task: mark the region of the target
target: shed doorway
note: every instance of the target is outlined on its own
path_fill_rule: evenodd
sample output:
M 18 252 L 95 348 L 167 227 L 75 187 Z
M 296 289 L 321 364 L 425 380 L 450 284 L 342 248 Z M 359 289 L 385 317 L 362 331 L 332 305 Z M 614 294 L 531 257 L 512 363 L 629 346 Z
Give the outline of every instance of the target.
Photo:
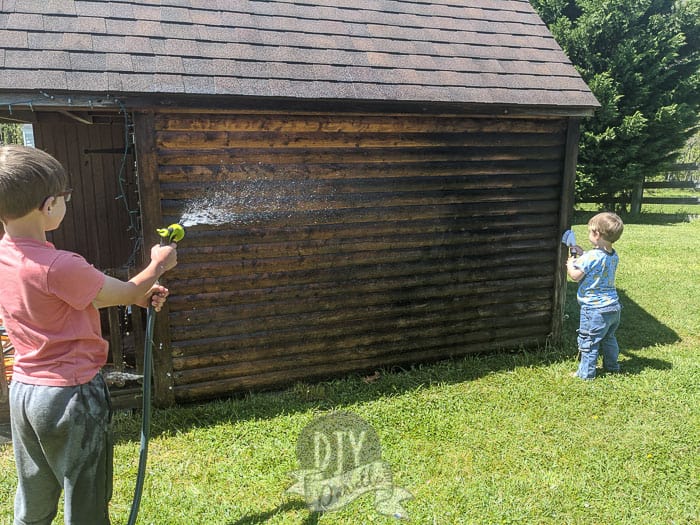
M 128 143 L 130 131 L 128 122 L 121 113 L 69 113 L 50 112 L 37 114 L 37 120 L 34 124 L 35 145 L 51 154 L 66 168 L 74 195 L 61 228 L 47 236 L 59 248 L 79 253 L 98 268 L 104 270 L 133 266 L 140 236 L 138 225 L 138 191 L 135 178 L 133 147 Z

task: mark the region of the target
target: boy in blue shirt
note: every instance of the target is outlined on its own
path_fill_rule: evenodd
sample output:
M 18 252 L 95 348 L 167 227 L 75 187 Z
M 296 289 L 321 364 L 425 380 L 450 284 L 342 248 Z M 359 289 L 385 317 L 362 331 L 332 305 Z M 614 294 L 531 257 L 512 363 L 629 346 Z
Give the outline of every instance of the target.
M 618 362 L 619 348 L 615 334 L 620 322 L 621 307 L 615 285 L 615 276 L 619 260 L 618 256 L 612 246 L 622 235 L 624 225 L 620 217 L 613 213 L 605 212 L 593 216 L 588 223 L 588 239 L 595 248 L 584 253 L 579 246 L 574 247 L 579 256 L 567 259 L 567 273 L 572 280 L 580 283 L 577 294 L 577 299 L 581 309 L 577 342 L 581 358 L 578 370 L 571 375 L 584 379 L 595 379 L 598 354 L 602 351 L 604 369 L 609 372 L 620 372 L 620 367 Z

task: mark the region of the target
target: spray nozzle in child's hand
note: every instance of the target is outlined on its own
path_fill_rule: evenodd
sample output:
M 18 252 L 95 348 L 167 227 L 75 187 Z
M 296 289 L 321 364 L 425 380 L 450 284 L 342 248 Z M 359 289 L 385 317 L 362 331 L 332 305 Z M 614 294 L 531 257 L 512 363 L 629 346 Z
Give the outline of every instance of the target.
M 562 239 L 562 243 L 569 248 L 569 253 L 571 257 L 577 257 L 579 254 L 576 248 L 576 240 L 574 232 L 572 230 L 568 230 L 563 233 Z
M 173 243 L 177 243 L 183 239 L 185 235 L 185 229 L 179 223 L 174 223 L 167 227 L 158 229 L 156 231 L 160 237 L 161 241 L 161 245 L 165 245 Z

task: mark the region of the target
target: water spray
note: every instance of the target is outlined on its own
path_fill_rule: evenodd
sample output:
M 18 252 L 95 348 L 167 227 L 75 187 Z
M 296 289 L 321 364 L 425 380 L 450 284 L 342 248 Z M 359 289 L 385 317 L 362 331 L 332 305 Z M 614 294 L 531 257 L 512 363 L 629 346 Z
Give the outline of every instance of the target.
M 331 184 L 305 180 L 272 181 L 268 180 L 245 180 L 228 182 L 207 187 L 198 197 L 186 201 L 179 223 L 186 228 L 200 225 L 217 226 L 235 224 L 250 224 L 290 217 L 296 211 L 303 209 L 305 214 L 328 214 L 327 208 L 323 205 L 335 198 L 335 190 Z M 311 203 L 319 204 L 322 210 L 306 208 Z
M 143 374 L 142 419 L 139 461 L 134 496 L 127 525 L 135 525 L 142 495 L 148 451 L 148 443 L 150 436 L 152 365 L 153 333 L 156 313 L 151 303 L 147 309 L 147 316 L 144 351 Z M 160 237 L 160 245 L 166 245 L 181 241 L 185 235 L 185 231 L 182 225 L 176 223 L 164 228 L 157 229 L 156 231 Z

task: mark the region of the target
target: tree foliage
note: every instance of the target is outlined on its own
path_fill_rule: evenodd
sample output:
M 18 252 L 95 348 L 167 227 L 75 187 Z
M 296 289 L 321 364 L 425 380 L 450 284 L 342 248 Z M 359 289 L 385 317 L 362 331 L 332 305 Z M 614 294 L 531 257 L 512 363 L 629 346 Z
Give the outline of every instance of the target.
M 680 155 L 678 159 L 680 163 L 695 163 L 700 164 L 700 130 L 698 133 L 689 139 Z
M 23 136 L 20 124 L 8 124 L 0 123 L 0 145 L 13 144 L 23 144 Z
M 675 161 L 684 144 L 698 130 L 700 102 L 700 0 L 531 0 L 534 6 L 601 104 L 594 117 L 582 121 L 576 188 L 578 198 L 609 204 L 629 197 L 634 188 L 648 176 L 658 173 Z

